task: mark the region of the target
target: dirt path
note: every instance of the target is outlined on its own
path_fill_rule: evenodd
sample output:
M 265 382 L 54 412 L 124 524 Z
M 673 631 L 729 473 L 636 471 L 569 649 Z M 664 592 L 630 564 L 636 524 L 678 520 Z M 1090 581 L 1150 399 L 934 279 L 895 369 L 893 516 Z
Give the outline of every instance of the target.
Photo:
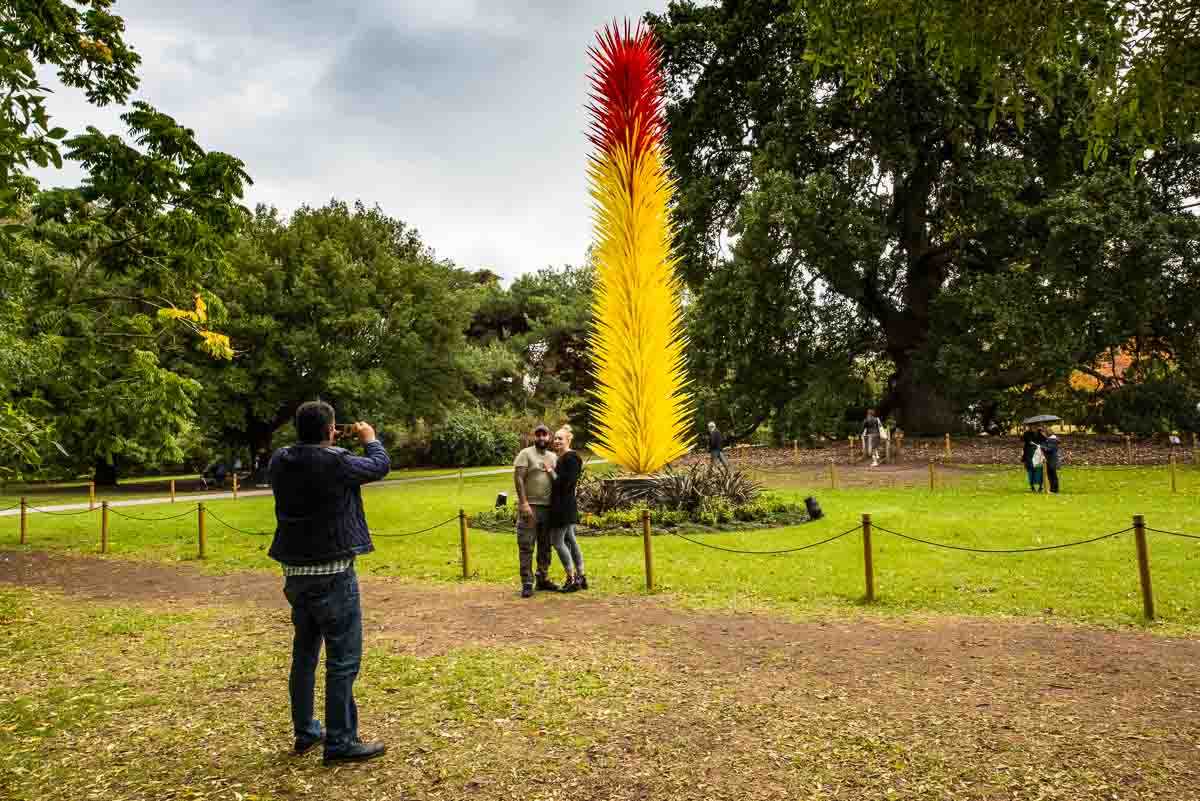
M 798 622 L 764 614 L 713 614 L 676 609 L 660 598 L 544 595 L 523 602 L 511 588 L 486 584 L 434 585 L 371 577 L 361 580 L 368 650 L 426 658 L 472 646 L 532 649 L 550 659 L 593 660 L 612 652 L 631 662 L 619 697 L 581 705 L 569 728 L 550 735 L 522 717 L 537 693 L 456 729 L 456 713 L 438 712 L 433 746 L 413 744 L 409 719 L 423 708 L 401 706 L 418 685 L 366 686 L 396 700 L 372 705 L 371 731 L 396 745 L 397 756 L 353 775 L 320 770 L 276 752 L 282 720 L 264 725 L 261 712 L 279 692 L 290 627 L 278 575 L 250 572 L 214 577 L 187 566 L 0 550 L 0 583 L 48 589 L 81 599 L 173 610 L 215 606 L 229 630 L 205 654 L 222 656 L 209 669 L 222 684 L 220 718 L 228 733 L 194 749 L 185 731 L 169 786 L 213 789 L 212 797 L 229 798 L 224 777 L 245 791 L 261 785 L 269 798 L 331 797 L 342 793 L 366 799 L 575 799 L 599 801 L 669 798 L 678 801 L 890 798 L 1037 801 L 1103 798 L 1154 801 L 1200 798 L 1200 641 L 1027 621 L 940 617 L 916 620 L 844 616 Z M 144 798 L 159 778 L 128 771 L 144 757 L 136 742 L 115 758 L 98 757 L 91 736 L 36 743 L 66 766 L 67 789 L 54 798 L 82 797 L 70 788 L 91 787 L 101 763 L 118 798 Z M 233 653 L 254 654 L 261 637 L 270 642 L 280 674 L 245 682 L 229 669 Z M 122 743 L 142 730 L 114 717 L 108 734 Z M 184 719 L 185 725 L 218 726 L 194 709 Z M 247 773 L 240 768 L 252 749 L 266 753 Z M 568 744 L 572 733 L 587 734 L 585 751 Z M 229 722 L 226 703 L 251 720 Z M 532 781 L 526 764 L 532 752 L 539 761 Z M 453 694 L 451 706 L 476 701 Z M 406 682 L 422 682 L 427 674 L 410 673 Z M 158 714 L 177 715 L 178 701 Z M 153 729 L 156 745 L 169 728 Z M 482 675 L 472 692 L 490 686 Z
M 386 577 L 362 579 L 367 632 L 392 642 L 403 651 L 432 655 L 465 645 L 495 646 L 510 643 L 561 642 L 581 634 L 593 640 L 650 640 L 658 657 L 699 669 L 717 669 L 727 673 L 769 667 L 820 675 L 856 691 L 879 687 L 885 676 L 902 675 L 928 688 L 953 687 L 963 701 L 1006 704 L 1070 698 L 1101 716 L 1110 715 L 1112 699 L 1119 697 L 1195 727 L 1200 699 L 1200 641 L 1159 637 L 1133 632 L 1035 622 L 943 617 L 915 621 L 859 619 L 838 619 L 795 622 L 764 614 L 712 614 L 676 609 L 657 599 L 544 595 L 522 602 L 510 588 L 480 584 L 430 586 Z M 278 576 L 253 571 L 215 577 L 189 567 L 40 553 L 0 552 L 0 582 L 48 589 L 88 598 L 148 604 L 219 605 L 255 604 L 286 612 Z M 583 632 L 562 625 L 567 618 L 586 623 Z

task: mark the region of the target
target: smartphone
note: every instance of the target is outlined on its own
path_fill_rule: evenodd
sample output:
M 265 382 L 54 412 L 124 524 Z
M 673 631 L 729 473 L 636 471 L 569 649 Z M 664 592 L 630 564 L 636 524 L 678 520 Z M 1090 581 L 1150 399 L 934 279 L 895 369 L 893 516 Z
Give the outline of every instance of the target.
M 345 424 L 343 425 L 336 425 L 336 434 L 338 438 L 349 438 L 352 434 L 352 424 Z

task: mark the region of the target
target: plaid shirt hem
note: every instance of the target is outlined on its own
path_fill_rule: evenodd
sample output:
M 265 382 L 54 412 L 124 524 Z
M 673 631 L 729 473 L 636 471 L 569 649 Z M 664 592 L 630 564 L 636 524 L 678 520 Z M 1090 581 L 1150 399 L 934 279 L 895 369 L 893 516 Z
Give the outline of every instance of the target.
M 282 568 L 284 577 L 295 576 L 331 575 L 343 572 L 351 567 L 354 561 L 354 556 L 346 559 L 323 563 L 293 566 L 284 564 Z

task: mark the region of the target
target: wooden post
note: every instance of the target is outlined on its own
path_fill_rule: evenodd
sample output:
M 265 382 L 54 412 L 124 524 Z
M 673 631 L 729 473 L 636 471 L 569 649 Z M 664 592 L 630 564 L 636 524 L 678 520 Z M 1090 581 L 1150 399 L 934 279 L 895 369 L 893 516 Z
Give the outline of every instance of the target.
M 108 539 L 108 515 L 109 503 L 103 500 L 102 505 L 101 547 L 100 550 L 101 554 L 107 553 Z
M 929 487 L 932 492 L 935 488 L 935 466 L 933 461 L 930 461 L 928 465 L 929 473 Z
M 468 520 L 464 510 L 460 509 L 459 515 L 460 529 L 460 542 L 461 552 L 462 574 L 463 579 L 467 579 L 469 575 L 468 534 Z
M 643 510 L 642 516 L 642 520 L 644 544 L 646 585 L 647 591 L 653 591 L 653 566 L 651 536 L 650 515 L 649 510 Z
M 206 532 L 205 509 L 204 502 L 198 503 L 198 559 L 205 559 L 206 555 Z
M 25 546 L 27 539 L 27 501 L 25 497 L 20 497 L 20 544 Z
M 871 540 L 871 514 L 862 514 L 862 536 L 864 552 L 864 561 L 866 594 L 865 598 L 867 602 L 875 602 L 875 589 L 873 569 L 873 558 Z
M 945 435 L 945 454 L 948 459 L 951 455 L 951 437 L 948 431 Z
M 1197 444 L 1197 436 L 1196 432 L 1192 432 L 1191 436 L 1192 442 L 1192 459 L 1193 465 L 1200 463 L 1200 449 Z
M 1153 620 L 1155 616 L 1151 579 L 1148 557 L 1148 548 L 1145 533 L 1144 517 L 1140 515 L 1134 515 L 1133 520 L 1137 550 L 1140 583 L 1142 595 L 1144 616 L 1148 620 Z
M 235 471 L 233 475 L 233 497 L 236 501 L 239 495 L 239 486 L 238 477 Z
M 1170 475 L 1171 489 L 1172 493 L 1177 493 L 1176 465 L 1176 458 L 1173 449 L 1170 454 Z
M 799 457 L 798 440 L 794 439 L 793 442 L 793 448 L 794 464 L 798 466 L 799 464 Z
M 855 460 L 855 456 L 854 439 L 853 435 L 849 435 L 848 438 L 850 461 L 851 465 Z
M 830 459 L 830 470 L 831 490 L 836 490 L 837 486 L 836 463 L 834 459 Z
M 1129 464 L 1133 464 L 1133 453 L 1130 435 L 1126 434 L 1125 437 L 1125 441 L 1127 456 L 1127 461 Z
M 176 502 L 176 483 L 175 479 L 170 479 L 170 492 L 171 502 L 174 503 Z
M 89 482 L 89 511 L 94 511 L 96 502 L 95 482 Z

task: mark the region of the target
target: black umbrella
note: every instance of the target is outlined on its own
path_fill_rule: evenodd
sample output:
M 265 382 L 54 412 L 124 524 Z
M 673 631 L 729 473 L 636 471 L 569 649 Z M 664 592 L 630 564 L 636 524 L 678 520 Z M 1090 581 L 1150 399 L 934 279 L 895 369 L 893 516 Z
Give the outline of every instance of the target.
M 1061 420 L 1061 418 L 1054 415 L 1045 414 L 1043 415 L 1038 415 L 1028 418 L 1023 421 L 1025 425 L 1041 423 L 1057 422 Z

